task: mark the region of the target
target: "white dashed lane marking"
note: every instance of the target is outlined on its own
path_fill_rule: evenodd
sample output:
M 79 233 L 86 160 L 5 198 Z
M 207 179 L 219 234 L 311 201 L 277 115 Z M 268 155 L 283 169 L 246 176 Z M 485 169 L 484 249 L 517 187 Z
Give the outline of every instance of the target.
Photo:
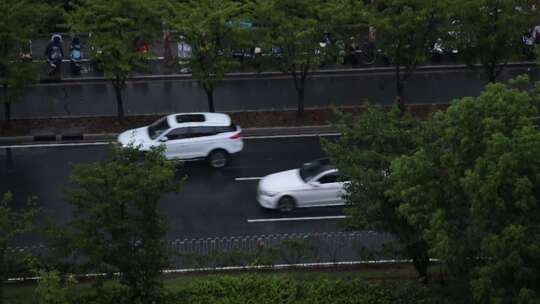
M 259 180 L 263 178 L 261 177 L 239 177 L 234 179 L 236 180 L 234 181 L 244 181 Z
M 344 215 L 339 215 L 341 216 L 329 216 L 307 217 L 300 217 L 280 218 L 276 218 L 254 219 L 248 219 L 247 222 L 250 223 L 271 222 L 295 221 L 299 221 L 318 220 L 323 220 L 340 219 L 344 219 L 348 217 Z

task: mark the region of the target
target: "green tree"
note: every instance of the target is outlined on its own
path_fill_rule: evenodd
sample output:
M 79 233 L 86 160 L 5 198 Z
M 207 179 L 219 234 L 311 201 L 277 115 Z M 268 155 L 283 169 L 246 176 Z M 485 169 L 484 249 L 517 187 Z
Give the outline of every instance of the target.
M 67 192 L 66 199 L 74 208 L 73 219 L 68 223 L 71 229 L 61 234 L 61 239 L 77 254 L 82 255 L 95 270 L 114 272 L 120 272 L 121 282 L 129 289 L 129 303 L 151 303 L 159 298 L 161 291 L 161 282 L 159 277 L 168 260 L 168 247 L 165 239 L 167 228 L 164 217 L 158 212 L 159 201 L 165 194 L 179 190 L 179 182 L 175 178 L 175 164 L 167 160 L 163 155 L 163 148 L 155 148 L 148 152 L 144 152 L 131 148 L 120 148 L 111 144 L 112 154 L 110 159 L 103 162 L 74 166 L 71 178 L 76 188 Z
M 62 279 L 58 271 L 53 270 L 53 271 L 38 271 L 39 278 L 37 286 L 35 290 L 39 300 L 39 304 L 69 304 L 69 293 L 73 284 L 77 283 L 75 279 L 71 277 L 63 284 Z
M 247 30 L 235 25 L 243 19 L 243 6 L 236 1 L 228 0 L 192 0 L 176 4 L 174 19 L 170 22 L 180 35 L 184 35 L 186 42 L 192 46 L 192 55 L 189 59 L 188 64 L 192 71 L 193 77 L 199 81 L 207 97 L 209 111 L 215 112 L 214 97 L 214 92 L 217 84 L 223 79 L 224 75 L 238 64 L 232 56 L 232 48 L 237 38 L 241 37 L 240 32 Z
M 484 75 L 489 82 L 495 82 L 509 61 L 521 55 L 523 48 L 522 36 L 535 22 L 536 15 L 532 12 L 529 0 L 480 0 L 476 1 L 459 0 L 447 2 L 447 6 L 450 20 L 454 20 L 451 29 L 454 34 L 452 40 L 459 51 L 459 55 L 471 68 L 476 69 L 476 64 L 481 64 Z
M 4 0 L 0 2 L 0 85 L 2 88 L 2 93 L 1 100 L 4 105 L 4 112 L 6 124 L 9 128 L 11 119 L 11 104 L 21 100 L 24 94 L 26 86 L 35 83 L 39 80 L 39 71 L 37 67 L 34 63 L 21 60 L 19 56 L 21 49 L 27 48 L 30 40 L 37 35 L 39 28 L 44 25 L 46 21 L 46 16 L 49 6 L 29 0 L 16 1 L 14 0 Z
M 400 214 L 402 200 L 392 198 L 387 195 L 386 191 L 394 182 L 393 173 L 390 168 L 393 160 L 403 155 L 410 155 L 414 153 L 420 143 L 421 138 L 419 134 L 421 126 L 417 120 L 408 115 L 402 116 L 397 108 L 387 113 L 381 106 L 370 106 L 360 117 L 344 116 L 338 125 L 340 131 L 343 135 L 336 141 L 324 141 L 324 147 L 333 162 L 344 175 L 343 179 L 350 182 L 346 188 L 347 192 L 346 197 L 349 207 L 345 211 L 351 216 L 347 223 L 349 228 L 358 229 L 366 229 L 393 233 L 403 247 L 403 253 L 413 260 L 413 264 L 421 277 L 427 278 L 427 268 L 429 264 L 428 246 L 421 233 L 416 227 L 410 224 L 405 217 Z
M 16 209 L 10 206 L 12 202 L 12 196 L 10 192 L 4 194 L 0 201 L 0 303 L 3 303 L 4 296 L 3 293 L 3 285 L 6 280 L 9 273 L 8 257 L 9 253 L 8 248 L 10 242 L 17 236 L 28 232 L 32 230 L 37 209 L 31 207 L 30 209 L 24 210 Z
M 540 266 L 540 225 L 537 220 L 540 215 L 540 162 L 538 158 L 540 151 L 540 131 L 532 126 L 531 116 L 537 115 L 538 101 L 527 92 L 500 84 L 490 84 L 478 98 L 464 98 L 453 103 L 446 112 L 437 113 L 429 123 L 423 144 L 414 154 L 401 157 L 393 162 L 391 167 L 395 182 L 388 191 L 389 196 L 403 201 L 399 211 L 413 225 L 419 228 L 430 245 L 432 257 L 440 259 L 453 281 L 462 281 L 470 284 L 470 293 L 478 303 L 531 303 L 533 299 L 540 300 L 539 274 L 537 270 Z
M 163 20 L 169 7 L 161 1 L 127 0 L 110 1 L 104 0 L 96 0 L 86 2 L 76 10 L 68 15 L 69 24 L 74 32 L 87 32 L 91 33 L 89 44 L 93 46 L 93 55 L 99 68 L 110 79 L 115 91 L 117 107 L 117 115 L 119 120 L 124 119 L 124 109 L 122 97 L 122 92 L 127 80 L 136 68 L 143 68 L 145 55 L 136 51 L 136 44 L 139 38 L 148 42 L 152 39 L 159 36 Z
M 303 0 L 294 1 L 282 0 L 257 0 L 251 6 L 252 14 L 257 27 L 257 34 L 260 44 L 265 52 L 273 52 L 270 63 L 272 67 L 276 68 L 292 77 L 297 95 L 297 115 L 302 116 L 304 109 L 306 80 L 313 69 L 318 68 L 325 57 L 325 50 L 320 44 L 326 32 L 353 22 L 361 23 L 360 13 L 362 7 L 358 1 L 337 1 Z
M 432 0 L 377 0 L 375 5 L 369 10 L 369 24 L 377 29 L 377 47 L 383 50 L 384 54 L 395 67 L 396 95 L 396 103 L 401 111 L 405 111 L 404 91 L 406 82 L 413 74 L 419 65 L 430 58 L 429 50 L 439 36 L 440 28 L 443 23 L 440 1 Z

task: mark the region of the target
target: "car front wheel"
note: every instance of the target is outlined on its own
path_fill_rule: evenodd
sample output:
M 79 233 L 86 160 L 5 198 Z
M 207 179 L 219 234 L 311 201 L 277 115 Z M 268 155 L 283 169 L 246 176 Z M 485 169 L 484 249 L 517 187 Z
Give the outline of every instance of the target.
M 295 203 L 293 198 L 289 196 L 285 196 L 281 198 L 280 199 L 278 203 L 278 209 L 283 212 L 289 212 L 293 210 L 295 206 Z
M 225 151 L 221 150 L 214 150 L 209 154 L 208 159 L 210 165 L 214 168 L 221 168 L 226 166 L 228 159 L 228 155 Z

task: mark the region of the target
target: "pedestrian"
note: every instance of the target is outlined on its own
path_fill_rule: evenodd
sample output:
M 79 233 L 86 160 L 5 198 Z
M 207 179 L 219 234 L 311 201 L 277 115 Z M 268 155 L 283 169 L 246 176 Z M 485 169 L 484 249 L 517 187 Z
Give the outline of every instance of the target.
M 185 37 L 181 35 L 180 34 L 179 39 L 179 40 L 177 44 L 177 53 L 178 59 L 183 60 L 189 60 L 190 57 L 191 59 L 192 53 L 192 47 L 185 41 Z
M 348 40 L 345 46 L 345 56 L 346 56 L 345 60 L 345 64 L 350 64 L 354 66 L 357 65 L 357 61 L 356 54 L 358 47 L 356 43 L 356 40 L 354 36 L 351 36 Z
M 178 62 L 181 67 L 181 71 L 182 73 L 186 73 L 190 72 L 189 65 L 189 61 L 192 56 L 192 46 L 187 43 L 184 36 L 180 34 L 179 39 L 179 40 L 177 44 L 177 56 Z
M 19 57 L 21 60 L 22 61 L 28 62 L 32 61 L 32 40 L 28 40 L 28 41 L 22 44 L 19 53 Z
M 534 27 L 531 34 L 531 37 L 534 43 L 538 45 L 540 44 L 540 25 L 538 25 Z
M 149 46 L 147 42 L 143 39 L 140 37 L 139 36 L 136 40 L 135 45 L 135 49 L 136 51 L 144 56 L 148 55 L 149 51 Z

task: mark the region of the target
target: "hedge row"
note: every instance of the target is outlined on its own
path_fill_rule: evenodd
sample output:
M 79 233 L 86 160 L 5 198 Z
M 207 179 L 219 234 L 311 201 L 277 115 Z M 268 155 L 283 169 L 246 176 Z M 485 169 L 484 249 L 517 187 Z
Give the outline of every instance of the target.
M 320 304 L 324 303 L 337 304 L 354 304 L 372 303 L 376 304 L 395 303 L 428 303 L 427 290 L 417 284 L 395 283 L 369 283 L 356 279 L 318 279 L 304 280 L 285 275 L 264 275 L 250 274 L 235 276 L 221 276 L 209 278 L 196 278 L 189 283 L 173 287 L 164 292 L 163 303 L 172 304 L 211 304 L 215 303 L 224 304 L 268 304 L 272 303 L 289 304 Z M 118 287 L 109 288 L 97 291 L 93 290 L 89 293 L 74 295 L 73 303 L 127 303 L 124 296 L 124 291 Z

